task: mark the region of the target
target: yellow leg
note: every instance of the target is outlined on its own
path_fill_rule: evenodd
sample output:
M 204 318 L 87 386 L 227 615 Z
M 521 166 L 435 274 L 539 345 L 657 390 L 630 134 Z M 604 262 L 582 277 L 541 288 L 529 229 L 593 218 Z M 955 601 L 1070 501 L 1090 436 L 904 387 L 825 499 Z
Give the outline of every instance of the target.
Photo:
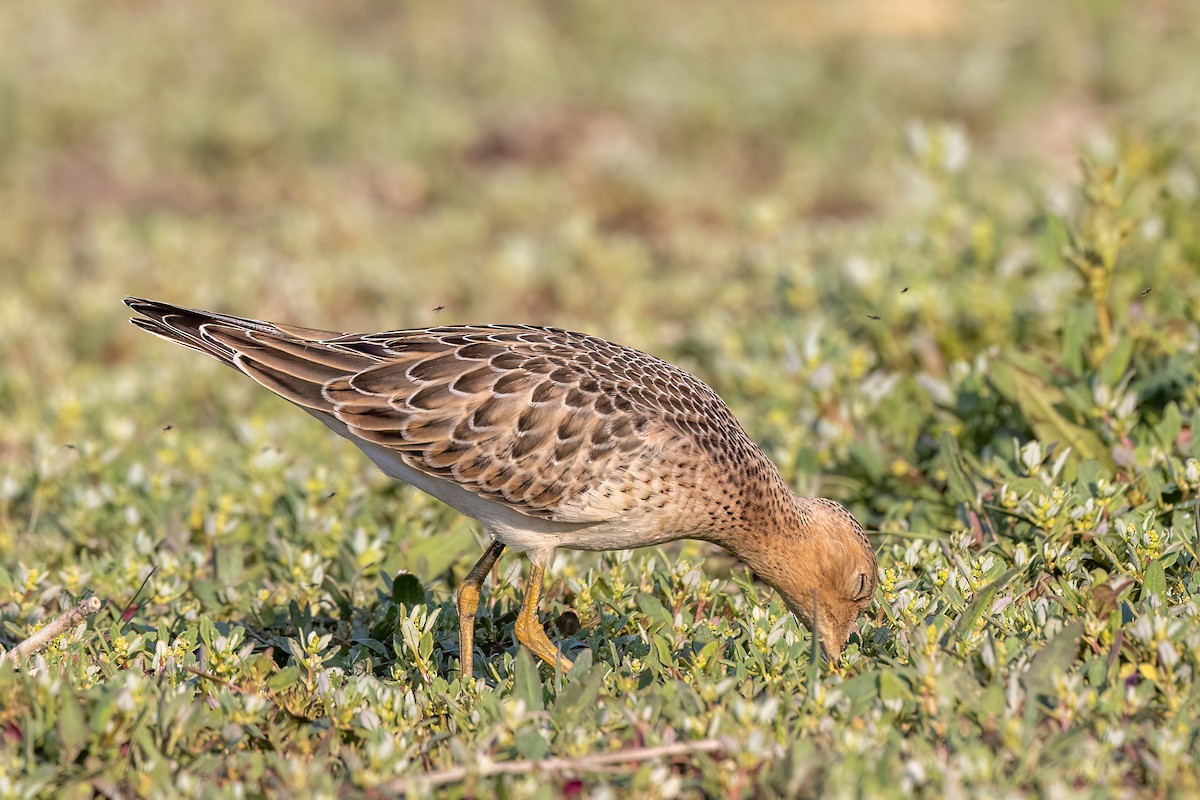
M 506 546 L 498 541 L 493 541 L 465 578 L 458 591 L 457 604 L 460 626 L 460 672 L 463 677 L 471 677 L 473 668 L 473 638 L 476 612 L 479 604 L 480 588 L 484 579 Z
M 541 565 L 534 563 L 531 568 L 527 589 L 515 627 L 515 634 L 518 641 L 528 647 L 533 653 L 552 666 L 559 666 L 564 673 L 572 669 L 572 661 L 563 656 L 549 639 L 538 619 L 538 608 L 544 569 Z

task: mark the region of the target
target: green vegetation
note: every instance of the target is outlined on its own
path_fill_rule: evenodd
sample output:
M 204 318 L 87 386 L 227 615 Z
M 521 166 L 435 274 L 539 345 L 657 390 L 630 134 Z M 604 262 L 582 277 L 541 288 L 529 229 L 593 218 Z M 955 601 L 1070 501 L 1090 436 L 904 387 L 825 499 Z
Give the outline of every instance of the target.
M 71 3 L 0 5 L 0 645 L 10 648 L 90 592 L 106 606 L 23 668 L 0 664 L 0 797 L 355 795 L 396 789 L 535 798 L 609 789 L 612 795 L 1193 795 L 1199 791 L 1200 495 L 1200 6 L 1187 0 L 970 3 L 945 0 L 683 4 L 543 3 Z M 485 595 L 476 638 L 490 658 L 478 684 L 458 682 L 453 588 L 480 552 L 480 531 L 435 501 L 380 476 L 363 456 L 302 413 L 211 361 L 141 335 L 123 322 L 126 293 L 313 326 L 362 330 L 458 322 L 534 322 L 590 331 L 681 363 L 714 385 L 799 491 L 843 500 L 877 536 L 883 586 L 837 672 L 813 660 L 811 640 L 773 595 L 701 545 L 601 555 L 561 554 L 548 574 L 545 609 L 579 659 L 570 676 L 556 675 L 513 647 L 518 559 L 506 556 Z M 657 747 L 707 741 L 685 755 L 491 776 L 499 763 Z

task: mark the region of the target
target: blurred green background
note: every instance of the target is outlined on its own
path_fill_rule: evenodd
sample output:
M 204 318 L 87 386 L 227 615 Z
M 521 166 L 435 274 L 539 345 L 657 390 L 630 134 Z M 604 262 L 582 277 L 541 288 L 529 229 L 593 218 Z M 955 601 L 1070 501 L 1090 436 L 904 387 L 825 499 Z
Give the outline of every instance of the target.
M 220 793 L 221 780 L 291 792 L 379 788 L 402 774 L 474 763 L 719 735 L 742 743 L 735 760 L 668 772 L 633 767 L 612 778 L 618 789 L 648 793 L 1051 791 L 1064 786 L 1195 787 L 1195 688 L 1190 666 L 1200 660 L 1199 627 L 1152 633 L 1086 667 L 1131 617 L 1085 597 L 1149 586 L 1137 595 L 1148 620 L 1166 593 L 1195 616 L 1194 556 L 1175 532 L 1191 476 L 1200 314 L 1200 5 L 1191 0 L 604 2 L 8 2 L 0 5 L 0 639 L 8 648 L 85 589 L 110 604 L 94 622 L 98 633 L 61 646 L 65 701 L 40 678 L 0 669 L 1 786 Z M 576 328 L 679 362 L 712 384 L 799 491 L 843 500 L 878 537 L 889 578 L 848 660 L 857 690 L 815 684 L 804 636 L 771 598 L 721 582 L 717 598 L 662 552 L 563 558 L 553 567 L 547 606 L 585 619 L 579 638 L 612 673 L 561 689 L 521 666 L 509 641 L 515 589 L 482 611 L 487 688 L 449 684 L 456 658 L 451 587 L 476 557 L 479 533 L 454 513 L 376 473 L 320 425 L 201 356 L 134 331 L 120 302 L 125 294 L 229 313 L 353 332 L 462 322 L 524 322 Z M 1077 700 L 1085 718 L 1074 757 L 1054 748 L 1076 712 L 1024 716 L 1008 704 Z M 975 592 L 1012 565 L 1026 600 L 985 615 Z M 1121 531 L 1131 562 L 1091 551 L 1091 539 Z M 1045 676 L 1051 663 L 1094 681 L 1095 696 Z M 519 797 L 567 790 L 555 781 L 513 779 Z M 1087 617 L 1081 657 L 1054 636 Z M 392 575 L 408 569 L 422 582 L 418 596 L 394 590 Z M 1119 680 L 1138 680 L 1145 704 L 1128 707 Z M 1029 605 L 1055 580 L 1054 594 L 1083 602 Z M 402 641 L 396 608 L 420 612 Z
M 118 375 L 140 383 L 121 402 L 149 389 L 141 376 L 181 363 L 185 376 L 208 369 L 124 328 L 119 297 L 131 294 L 270 319 L 356 331 L 459 322 L 530 322 L 582 329 L 681 361 L 730 396 L 760 439 L 770 434 L 758 400 L 784 379 L 789 352 L 858 354 L 860 376 L 877 362 L 944 375 L 948 365 L 998 343 L 1055 333 L 1078 285 L 1067 270 L 1040 270 L 1023 239 L 1047 212 L 1075 208 L 1079 154 L 1090 152 L 1169 179 L 1166 185 L 1194 194 L 1198 8 L 1189 2 L 966 3 L 953 0 L 858 0 L 854 2 L 648 3 L 633 11 L 608 3 L 11 3 L 0 10 L 6 46 L 0 50 L 0 342 L 6 355 L 0 386 L 4 414 L 38 415 L 59 395 L 93 398 Z M 29 425 L 4 431 L 4 453 L 27 454 Z M 816 420 L 786 418 L 774 427 L 812 426 Z M 786 395 L 775 410 L 791 418 Z
M 1115 276 L 1114 314 L 1148 331 L 1144 305 L 1195 315 L 1190 295 L 1160 288 L 1193 277 L 1197 143 L 1200 8 L 1189 2 L 966 3 L 955 0 L 856 0 L 852 2 L 648 3 L 635 12 L 609 3 L 113 3 L 5 4 L 0 19 L 7 44 L 0 52 L 0 309 L 2 456 L 15 469 L 37 440 L 70 438 L 49 424 L 61 408 L 81 403 L 111 423 L 111 412 L 180 414 L 277 409 L 276 401 L 122 325 L 124 294 L 299 324 L 358 331 L 461 322 L 526 322 L 580 329 L 678 361 L 717 387 L 799 487 L 855 500 L 855 488 L 828 485 L 849 445 L 883 437 L 911 450 L 919 424 L 873 434 L 852 399 L 868 375 L 873 404 L 883 388 L 927 394 L 952 368 L 998 345 L 1041 346 L 1062 334 L 1065 309 L 1087 302 L 1088 289 L 1044 235 L 1047 215 L 1078 216 L 1085 205 L 1079 157 L 1123 168 L 1135 200 L 1166 193 L 1177 211 L 1147 210 L 1135 269 Z
M 865 328 L 853 295 L 836 289 L 846 261 L 824 249 L 832 239 L 855 241 L 887 226 L 901 237 L 870 278 L 901 283 L 937 196 L 920 174 L 925 159 L 944 160 L 967 192 L 1003 216 L 993 226 L 1029 213 L 1022 205 L 1070 192 L 1081 147 L 1111 153 L 1122 136 L 1167 133 L 1179 148 L 1193 140 L 1200 61 L 1194 56 L 1199 9 L 1187 2 L 970 3 L 953 0 L 859 0 L 855 2 L 647 3 L 633 11 L 610 3 L 9 3 L 0 13 L 6 45 L 0 53 L 0 265 L 7 279 L 3 333 L 10 364 L 35 371 L 63 356 L 95 363 L 155 351 L 115 322 L 112 299 L 127 292 L 284 319 L 366 329 L 459 320 L 516 320 L 578 326 L 662 350 L 685 338 L 754 328 L 782 302 L 775 282 L 796 284 L 796 324 L 819 313 L 845 329 Z M 953 134 L 947 153 L 928 153 L 927 131 L 946 125 Z M 991 260 L 974 266 L 991 280 L 1003 241 Z

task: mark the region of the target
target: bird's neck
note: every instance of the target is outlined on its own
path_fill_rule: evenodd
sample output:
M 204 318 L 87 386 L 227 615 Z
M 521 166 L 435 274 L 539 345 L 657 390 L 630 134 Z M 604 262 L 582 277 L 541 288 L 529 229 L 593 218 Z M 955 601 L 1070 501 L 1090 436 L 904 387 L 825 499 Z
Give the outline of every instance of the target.
M 758 448 L 754 447 L 752 453 L 740 463 L 748 465 L 746 474 L 736 476 L 736 493 L 732 500 L 736 505 L 738 523 L 705 537 L 729 550 L 753 568 L 752 561 L 760 561 L 751 550 L 764 549 L 768 555 L 773 541 L 797 541 L 806 537 L 810 515 L 805 504 L 808 499 L 796 497 L 777 468 Z

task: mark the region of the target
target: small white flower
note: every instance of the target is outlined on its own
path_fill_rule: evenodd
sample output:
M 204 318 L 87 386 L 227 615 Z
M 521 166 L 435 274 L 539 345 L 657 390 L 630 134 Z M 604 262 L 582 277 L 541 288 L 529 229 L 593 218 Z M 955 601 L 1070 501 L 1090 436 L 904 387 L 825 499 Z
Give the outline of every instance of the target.
M 1020 456 L 1022 463 L 1030 474 L 1034 474 L 1042 461 L 1042 455 L 1039 441 L 1034 440 L 1029 442 L 1021 449 Z
M 1169 641 L 1164 640 L 1160 642 L 1157 648 L 1158 656 L 1160 663 L 1167 668 L 1172 668 L 1179 662 L 1179 656 L 1173 644 Z

